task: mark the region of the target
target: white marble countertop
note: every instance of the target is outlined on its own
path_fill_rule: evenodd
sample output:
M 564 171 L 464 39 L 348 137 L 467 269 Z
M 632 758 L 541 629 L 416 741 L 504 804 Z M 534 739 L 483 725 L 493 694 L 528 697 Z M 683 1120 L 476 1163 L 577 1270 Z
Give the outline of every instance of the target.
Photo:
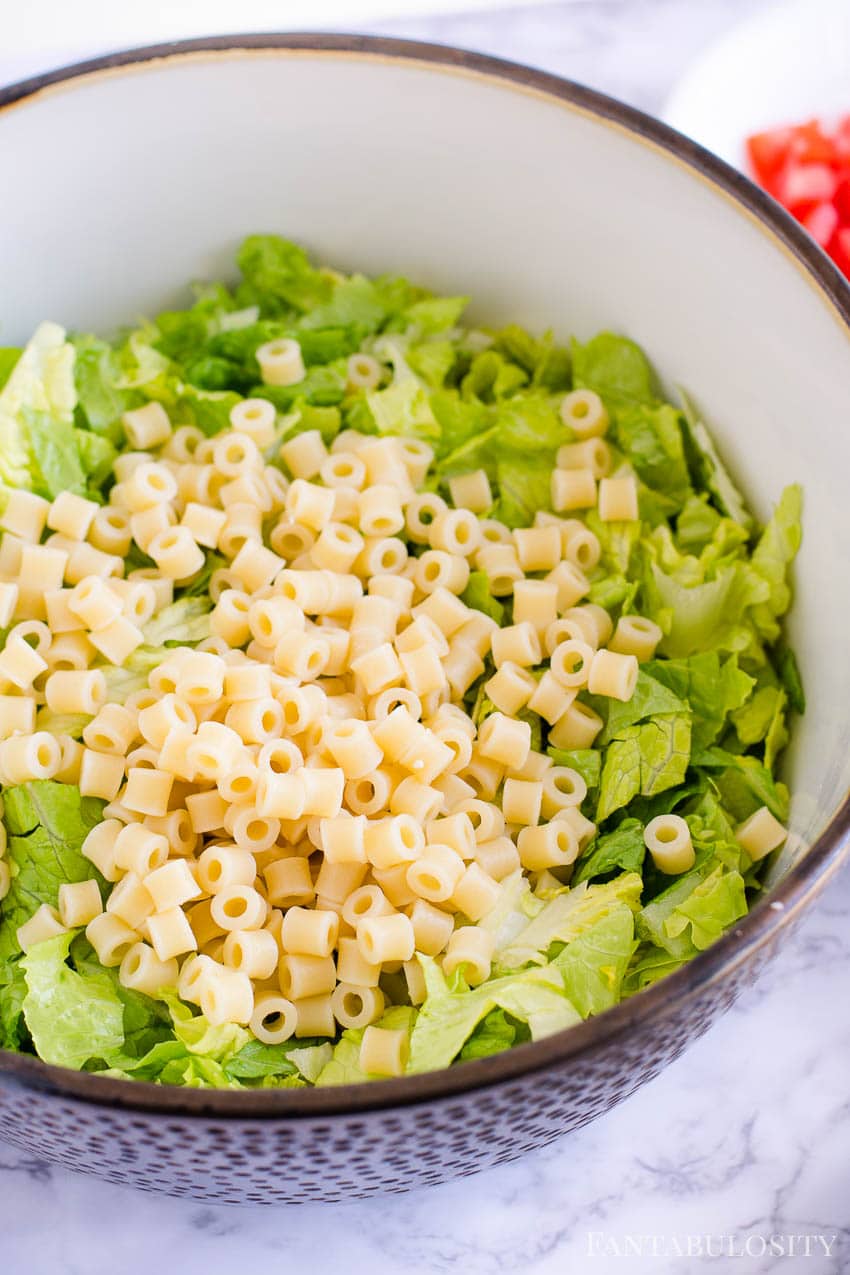
M 616 1110 L 577 1133 L 499 1170 L 407 1195 L 331 1207 L 313 1206 L 287 1210 L 204 1205 L 136 1193 L 47 1166 L 0 1142 L 0 1270 L 5 1275 L 139 1275 L 159 1268 L 188 1275 L 223 1275 L 234 1270 L 306 1274 L 340 1271 L 353 1275 L 566 1275 L 569 1271 L 691 1272 L 706 1266 L 745 1273 L 783 1270 L 814 1275 L 850 1270 L 850 870 L 846 870 L 811 911 L 761 982 L 680 1059 Z M 712 37 L 768 0 L 577 0 L 544 8 L 382 23 L 381 31 L 466 45 L 558 70 L 651 110 L 658 110 L 684 64 Z

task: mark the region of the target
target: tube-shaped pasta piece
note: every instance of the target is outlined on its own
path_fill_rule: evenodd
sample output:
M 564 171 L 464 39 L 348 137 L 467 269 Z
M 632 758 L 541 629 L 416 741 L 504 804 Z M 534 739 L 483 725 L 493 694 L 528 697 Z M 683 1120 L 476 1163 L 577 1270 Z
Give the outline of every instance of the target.
M 62 922 L 56 909 L 44 902 L 36 910 L 28 920 L 19 927 L 16 932 L 16 937 L 19 947 L 26 953 L 29 949 L 37 944 L 66 932 L 66 927 Z
M 138 738 L 138 715 L 119 703 L 109 703 L 102 706 L 93 718 L 83 729 L 83 740 L 86 746 L 100 752 L 111 753 L 124 757 Z
M 90 879 L 85 881 L 61 883 L 58 890 L 58 912 L 62 925 L 66 928 L 84 927 L 104 910 L 97 880 Z
M 402 863 L 412 862 L 425 845 L 424 833 L 411 814 L 399 814 L 368 822 L 364 825 L 364 847 L 366 859 L 378 869 L 387 869 Z
M 301 348 L 297 340 L 290 338 L 277 338 L 258 347 L 255 352 L 263 383 L 275 386 L 285 386 L 298 383 L 304 379 L 306 373 Z
M 263 873 L 270 903 L 283 907 L 288 907 L 310 903 L 316 896 L 308 859 L 298 856 L 279 859 L 267 865 Z
M 608 649 L 619 654 L 632 655 L 640 662 L 651 659 L 663 635 L 660 627 L 652 621 L 639 615 L 622 615 L 618 621 Z
M 479 842 L 476 849 L 475 859 L 484 872 L 498 883 L 521 868 L 520 859 L 517 849 L 510 837 L 501 835 L 488 840 Z
M 333 958 L 330 954 L 324 957 L 286 953 L 281 956 L 278 967 L 278 975 L 279 985 L 283 995 L 297 1001 L 316 996 L 328 994 L 332 991 L 336 983 L 336 971 Z
M 447 511 L 448 507 L 445 501 L 435 493 L 423 493 L 414 497 L 405 507 L 405 521 L 409 538 L 413 543 L 421 545 L 430 543 L 430 533 L 434 520 Z
M 448 483 L 453 505 L 457 508 L 462 508 L 478 514 L 488 511 L 493 503 L 492 491 L 486 471 L 482 469 L 449 478 Z
M 556 462 L 558 469 L 565 470 L 583 469 L 589 468 L 597 480 L 606 477 L 610 472 L 612 460 L 610 446 L 600 438 L 592 438 L 581 442 L 566 444 L 559 449 Z
M 359 887 L 351 893 L 343 906 L 342 913 L 342 919 L 354 929 L 365 919 L 389 914 L 393 910 L 386 897 L 380 887 L 376 885 Z
M 433 550 L 441 550 L 453 556 L 471 557 L 481 546 L 482 538 L 478 521 L 474 513 L 466 509 L 456 509 L 439 512 L 430 526 L 429 542 Z
M 211 904 L 211 917 L 222 930 L 258 930 L 264 925 L 268 911 L 266 901 L 256 889 L 246 885 L 230 885 L 217 891 Z
M 534 626 L 526 621 L 497 630 L 493 633 L 491 641 L 493 659 L 497 669 L 506 662 L 510 662 L 520 667 L 529 667 L 539 663 L 542 656 L 540 642 Z
M 404 1074 L 409 1054 L 409 1040 L 407 1032 L 403 1030 L 393 1030 L 370 1025 L 365 1028 L 360 1048 L 359 1061 L 361 1070 L 368 1075 L 387 1077 L 400 1076 Z
M 169 846 L 167 839 L 140 823 L 131 823 L 122 827 L 115 836 L 112 848 L 112 856 L 116 865 L 127 872 L 135 872 L 141 879 L 164 864 L 168 858 Z
M 376 987 L 356 985 L 340 981 L 331 996 L 331 1003 L 335 1018 L 343 1029 L 357 1029 L 365 1027 L 379 1018 L 383 1012 L 385 1002 L 383 993 Z
M 762 806 L 737 827 L 735 834 L 736 839 L 753 861 L 759 861 L 784 843 L 788 835 L 788 830 L 777 820 L 766 806 Z
M 276 939 L 267 929 L 259 930 L 234 930 L 227 933 L 222 951 L 222 958 L 225 965 L 248 975 L 251 979 L 264 980 L 270 978 L 276 973 L 280 955 Z
M 265 1044 L 281 1044 L 295 1033 L 297 1022 L 297 1009 L 292 1001 L 272 991 L 268 991 L 255 994 L 253 1011 L 248 1026 L 256 1038 Z
M 26 490 L 11 487 L 5 494 L 5 504 L 0 519 L 0 528 L 19 537 L 23 540 L 38 543 L 44 530 L 47 518 L 51 508 L 50 502 Z
M 321 823 L 321 839 L 326 863 L 333 864 L 351 863 L 362 864 L 367 862 L 364 838 L 366 823 L 365 817 L 361 815 L 355 816 L 341 814 L 333 818 L 323 819 Z
M 551 580 L 524 580 L 515 582 L 513 616 L 515 625 L 528 621 L 533 627 L 541 638 L 548 627 L 557 617 L 559 593 L 557 583 Z
M 417 896 L 433 903 L 443 902 L 450 898 L 464 871 L 464 861 L 452 847 L 433 844 L 428 846 L 416 861 L 410 864 L 407 873 L 408 884 Z
M 601 718 L 586 705 L 578 701 L 574 701 L 552 729 L 549 736 L 549 742 L 556 747 L 568 750 L 590 748 L 604 724 Z
M 454 927 L 454 919 L 452 915 L 434 906 L 429 902 L 421 898 L 417 898 L 410 908 L 409 913 L 414 932 L 416 950 L 430 956 L 436 956 L 446 947 Z
M 689 870 L 695 862 L 695 853 L 688 824 L 682 817 L 672 814 L 658 816 L 651 820 L 644 829 L 644 842 L 657 868 L 662 872 L 669 875 L 680 874 Z
M 560 413 L 562 421 L 580 438 L 587 438 L 601 435 L 606 432 L 609 422 L 608 413 L 599 395 L 589 389 L 578 389 L 568 393 L 561 402 Z
M 144 641 L 144 636 L 140 628 L 122 614 L 103 627 L 90 632 L 90 642 L 108 662 L 119 666 L 124 664 L 130 655 Z
M 543 782 L 513 778 L 506 778 L 503 785 L 502 804 L 502 813 L 507 823 L 512 824 L 535 825 L 539 822 L 543 793 Z
M 122 986 L 149 996 L 156 996 L 160 989 L 174 987 L 178 977 L 178 963 L 175 957 L 162 961 L 148 944 L 140 941 L 132 945 L 125 954 L 120 964 L 118 977 Z
M 550 671 L 559 684 L 569 690 L 577 690 L 587 684 L 595 656 L 593 649 L 587 644 L 575 639 L 571 639 L 560 643 L 553 651 L 550 657 Z
M 571 807 L 579 807 L 587 794 L 587 784 L 577 770 L 563 766 L 553 766 L 545 772 L 542 781 L 542 813 L 544 818 L 551 820 L 560 810 Z
M 547 868 L 567 866 L 575 861 L 579 853 L 578 837 L 568 821 L 558 819 L 547 824 L 521 829 L 517 841 L 517 847 L 522 865 L 528 871 L 540 871 Z
M 494 946 L 494 935 L 478 926 L 462 926 L 455 930 L 449 941 L 442 965 L 444 973 L 449 976 L 462 966 L 465 979 L 470 986 L 478 986 L 489 977 Z
M 518 561 L 523 571 L 527 572 L 548 571 L 557 566 L 561 559 L 561 536 L 558 527 L 554 525 L 516 529 L 513 533 L 513 541 L 516 548 Z
M 360 778 L 375 770 L 383 759 L 383 751 L 373 737 L 366 722 L 352 719 L 346 719 L 330 725 L 325 735 L 325 745 L 347 780 Z
M 356 941 L 365 960 L 375 964 L 408 960 L 412 957 L 415 947 L 415 940 L 413 928 L 410 918 L 402 913 L 394 913 L 383 916 L 365 918 L 358 923 L 356 931 Z
M 95 714 L 105 701 L 106 695 L 106 683 L 102 670 L 86 670 L 58 671 L 49 675 L 45 684 L 46 703 L 51 712 L 62 714 L 68 713 Z
M 299 1000 L 295 1002 L 297 1018 L 295 1037 L 335 1036 L 337 1028 L 329 993 Z
M 337 975 L 341 983 L 346 983 L 361 987 L 377 987 L 382 968 L 381 964 L 365 960 L 355 938 L 343 935 L 338 942 Z
M 534 691 L 528 702 L 528 707 L 546 720 L 550 725 L 554 725 L 566 712 L 575 699 L 577 692 L 562 685 L 551 669 L 547 669 L 535 687 Z
M 598 513 L 601 521 L 636 521 L 639 517 L 639 507 L 637 485 L 634 475 L 626 475 L 618 477 L 608 477 L 600 479 L 598 499 Z
M 101 912 L 90 921 L 85 929 L 85 935 L 94 950 L 99 962 L 106 967 L 119 967 L 127 952 L 139 939 L 139 934 L 117 916 L 109 912 Z
M 13 736 L 0 743 L 0 772 L 3 784 L 12 785 L 52 778 L 59 770 L 62 758 L 61 746 L 55 737 L 43 730 L 30 735 Z
M 0 654 L 0 681 L 4 680 L 23 690 L 28 690 L 37 676 L 47 670 L 48 665 L 44 658 L 30 646 L 24 638 L 16 635 L 8 637 L 4 647 Z
M 479 729 L 478 750 L 481 756 L 516 770 L 524 764 L 531 746 L 531 727 L 528 722 L 510 718 L 497 711 L 486 718 Z
M 598 650 L 593 656 L 587 678 L 587 689 L 591 694 L 602 695 L 622 701 L 629 701 L 634 693 L 638 675 L 638 658 L 633 654 L 619 654 L 608 649 Z
M 300 907 L 290 907 L 285 914 L 281 930 L 281 945 L 287 953 L 320 957 L 329 957 L 336 945 L 339 928 L 339 918 L 334 912 Z
M 494 909 L 500 897 L 500 890 L 494 879 L 485 872 L 477 862 L 469 864 L 454 890 L 451 901 L 453 906 L 475 923 Z
M 597 487 L 592 468 L 556 469 L 552 471 L 550 496 L 553 509 L 557 512 L 591 508 L 597 504 Z
M 127 772 L 127 782 L 123 799 L 125 806 L 130 810 L 143 815 L 161 816 L 166 814 L 174 780 L 174 775 L 161 770 L 148 768 L 130 767 Z
M 229 1022 L 245 1025 L 251 1021 L 254 1011 L 254 994 L 250 979 L 243 973 L 216 964 L 216 969 L 208 971 L 199 988 L 199 1004 L 203 1015 L 212 1026 L 219 1026 Z

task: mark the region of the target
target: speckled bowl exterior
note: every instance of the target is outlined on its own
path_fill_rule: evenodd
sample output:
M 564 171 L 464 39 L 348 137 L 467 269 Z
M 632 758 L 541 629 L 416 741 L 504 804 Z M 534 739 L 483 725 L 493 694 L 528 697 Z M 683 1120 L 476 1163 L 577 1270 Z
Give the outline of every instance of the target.
M 568 331 L 619 325 L 645 343 L 663 373 L 676 373 L 720 419 L 747 418 L 750 440 L 720 429 L 720 445 L 754 480 L 760 513 L 783 480 L 798 478 L 819 497 L 809 505 L 793 634 L 810 686 L 810 709 L 788 762 L 795 795 L 792 847 L 771 870 L 769 891 L 738 926 L 683 970 L 596 1019 L 540 1042 L 438 1073 L 335 1089 L 239 1092 L 173 1089 L 65 1071 L 30 1057 L 0 1052 L 0 1135 L 38 1157 L 117 1182 L 199 1199 L 262 1203 L 335 1202 L 434 1183 L 516 1157 L 597 1117 L 656 1074 L 711 1025 L 751 981 L 840 864 L 850 823 L 842 622 L 850 612 L 846 576 L 828 572 L 829 561 L 849 561 L 844 473 L 850 471 L 850 434 L 837 426 L 850 396 L 850 292 L 828 261 L 771 200 L 718 160 L 640 112 L 553 76 L 452 49 L 358 36 L 218 37 L 115 55 L 0 91 L 0 158 L 24 175 L 0 208 L 0 257 L 4 262 L 3 333 L 18 339 L 46 312 L 75 327 L 107 326 L 167 298 L 167 281 L 217 270 L 240 233 L 273 227 L 316 246 L 317 255 L 367 268 L 398 268 L 481 298 L 483 312 Z M 59 172 L 44 176 L 30 160 L 46 130 Z M 173 181 L 184 169 L 193 215 L 182 219 Z M 229 162 L 241 187 L 231 202 L 218 181 Z M 287 165 L 270 168 L 269 146 L 278 134 Z M 143 163 L 146 147 L 166 154 L 161 165 Z M 208 124 L 225 101 L 213 146 Z M 170 120 L 180 146 L 165 140 Z M 92 140 L 83 124 L 101 121 Z

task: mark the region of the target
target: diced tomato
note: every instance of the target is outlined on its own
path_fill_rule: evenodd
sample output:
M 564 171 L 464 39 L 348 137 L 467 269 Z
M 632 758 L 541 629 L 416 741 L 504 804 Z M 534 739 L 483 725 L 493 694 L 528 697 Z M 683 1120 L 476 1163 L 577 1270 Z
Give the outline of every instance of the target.
M 747 149 L 752 171 L 758 181 L 796 218 L 819 245 L 826 250 L 840 269 L 850 278 L 850 112 L 828 130 L 816 118 L 791 127 L 782 127 L 755 134 L 747 139 Z
M 828 245 L 828 251 L 834 262 L 843 273 L 850 276 L 850 229 L 839 228 Z
M 817 120 L 811 120 L 793 129 L 788 155 L 805 163 L 833 163 L 835 156 L 834 140 L 825 134 Z
M 826 249 L 839 227 L 839 216 L 834 204 L 830 202 L 823 202 L 816 205 L 806 216 L 801 219 L 802 224 L 820 246 Z
M 785 162 L 793 135 L 792 128 L 781 128 L 751 135 L 747 139 L 746 144 L 751 164 L 756 175 L 763 185 L 768 186 L 778 174 Z
M 801 213 L 805 215 L 813 205 L 832 200 L 835 196 L 838 184 L 838 176 L 827 164 L 817 163 L 798 163 L 793 158 L 788 160 L 776 182 L 776 194 L 781 203 L 793 213 Z

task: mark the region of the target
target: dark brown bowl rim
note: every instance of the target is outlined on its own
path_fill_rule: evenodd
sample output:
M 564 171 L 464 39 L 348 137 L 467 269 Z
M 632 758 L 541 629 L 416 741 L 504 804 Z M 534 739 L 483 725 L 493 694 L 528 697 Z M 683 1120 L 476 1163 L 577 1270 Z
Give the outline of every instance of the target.
M 652 1025 L 661 1030 L 661 1021 L 699 998 L 768 943 L 820 892 L 847 854 L 850 829 L 850 796 L 846 796 L 830 823 L 801 860 L 737 926 L 681 970 L 601 1015 L 559 1034 L 493 1057 L 445 1070 L 392 1080 L 322 1089 L 229 1091 L 185 1089 L 119 1080 L 48 1065 L 31 1056 L 0 1050 L 0 1080 L 92 1103 L 175 1117 L 294 1119 L 366 1114 L 370 1111 L 442 1101 L 512 1081 L 614 1045 L 621 1033 Z M 159 44 L 110 54 L 49 72 L 0 89 L 0 110 L 52 87 L 93 73 L 196 55 L 253 51 L 332 54 L 420 63 L 427 68 L 465 73 L 544 96 L 616 125 L 683 163 L 726 194 L 787 250 L 831 303 L 850 334 L 850 287 L 831 261 L 775 201 L 734 168 L 655 118 L 588 87 L 527 66 L 449 46 L 357 34 L 273 33 L 217 36 Z

